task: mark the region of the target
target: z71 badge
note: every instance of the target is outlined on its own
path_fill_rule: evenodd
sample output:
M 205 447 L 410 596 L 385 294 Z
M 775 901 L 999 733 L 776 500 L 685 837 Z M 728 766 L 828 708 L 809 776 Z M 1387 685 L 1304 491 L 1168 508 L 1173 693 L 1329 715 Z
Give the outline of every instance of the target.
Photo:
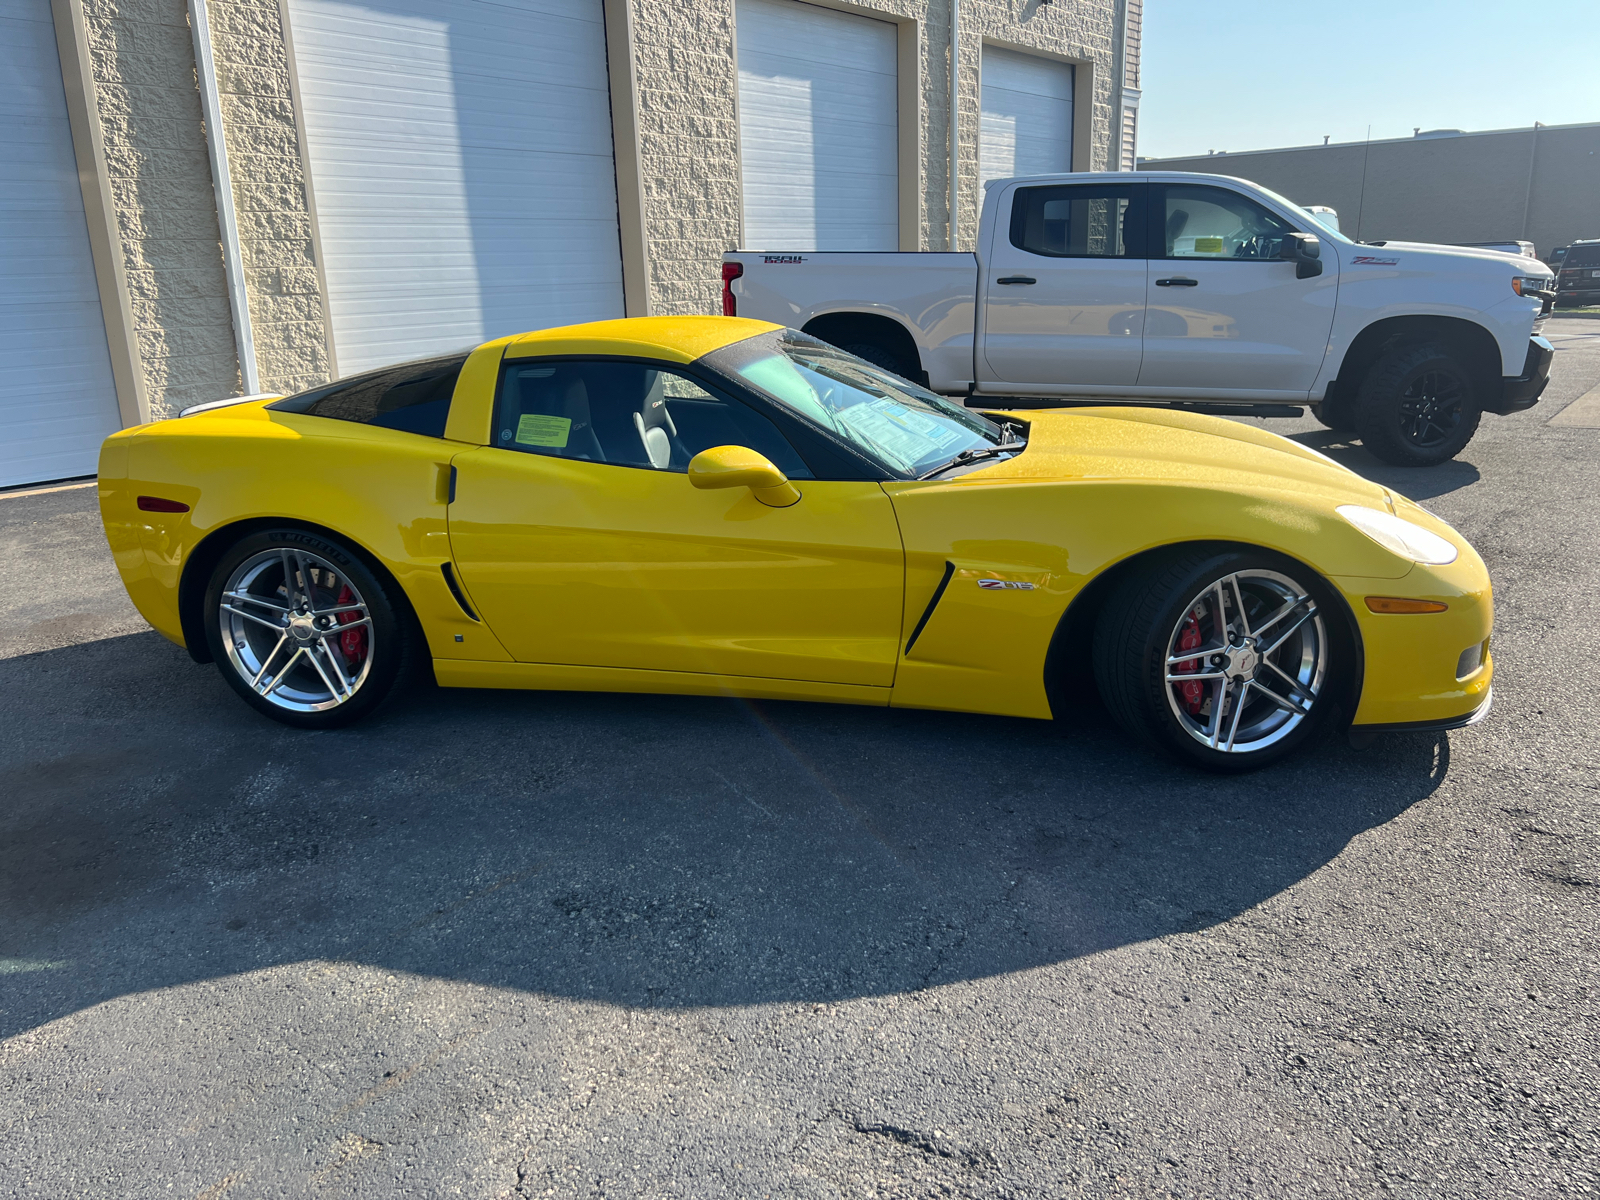
M 1399 258 L 1358 255 L 1351 259 L 1352 265 L 1398 265 Z
M 1033 582 L 1004 580 L 987 578 L 978 580 L 978 587 L 989 590 L 1034 590 L 1036 586 Z

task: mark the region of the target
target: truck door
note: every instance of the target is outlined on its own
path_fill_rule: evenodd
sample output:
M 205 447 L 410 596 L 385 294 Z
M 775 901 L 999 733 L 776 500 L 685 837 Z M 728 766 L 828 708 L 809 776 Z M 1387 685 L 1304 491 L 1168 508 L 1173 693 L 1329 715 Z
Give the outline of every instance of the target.
M 1149 186 L 1152 213 L 1148 270 L 1150 284 L 1139 389 L 1154 388 L 1256 393 L 1258 398 L 1306 398 L 1323 363 L 1331 328 L 1338 280 L 1338 257 L 1325 253 L 1323 275 L 1299 280 L 1295 264 L 1277 258 L 1283 235 L 1296 227 L 1248 197 L 1222 187 L 1155 182 Z
M 1139 374 L 1147 282 L 1143 250 L 1147 184 L 1116 181 L 1077 185 L 1016 186 L 1008 209 L 1005 198 L 1000 201 L 981 280 L 985 306 L 982 348 L 978 357 L 982 386 L 996 392 L 1010 385 L 1027 392 L 1087 393 L 1103 386 L 1134 386 Z

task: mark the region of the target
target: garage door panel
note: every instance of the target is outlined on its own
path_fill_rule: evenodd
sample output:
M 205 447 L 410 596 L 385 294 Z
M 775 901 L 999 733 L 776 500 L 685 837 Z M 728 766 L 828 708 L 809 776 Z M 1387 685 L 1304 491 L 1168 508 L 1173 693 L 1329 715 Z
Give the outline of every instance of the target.
M 320 0 L 289 0 L 339 368 L 342 374 L 527 329 L 623 315 L 621 270 L 602 13 L 599 0 L 523 0 L 499 5 L 470 0 L 393 0 L 360 6 Z
M 740 149 L 744 204 L 744 245 L 753 249 L 892 250 L 899 248 L 898 197 L 897 29 L 893 24 L 790 0 L 737 0 Z
M 1074 69 L 1070 64 L 985 45 L 982 55 L 980 138 L 980 179 L 986 182 L 994 178 L 1071 171 Z
M 49 0 L 0 0 L 0 381 L 0 487 L 94 473 L 100 442 L 120 424 L 70 131 Z

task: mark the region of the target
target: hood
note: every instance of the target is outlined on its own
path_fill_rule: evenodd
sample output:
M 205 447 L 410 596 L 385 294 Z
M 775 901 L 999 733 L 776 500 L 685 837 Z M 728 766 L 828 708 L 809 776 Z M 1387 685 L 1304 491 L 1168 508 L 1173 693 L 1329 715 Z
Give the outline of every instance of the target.
M 1103 407 L 1048 411 L 1030 410 L 1006 414 L 1029 425 L 1028 448 L 1020 455 L 967 475 L 969 479 L 1147 480 L 1190 485 L 1315 494 L 1325 503 L 1359 503 L 1382 509 L 1390 507 L 1386 490 L 1303 445 L 1258 428 L 1222 418 L 1167 409 Z
M 1530 276 L 1553 275 L 1551 268 L 1538 258 L 1495 249 L 1387 240 L 1381 246 L 1364 243 L 1342 246 L 1346 262 L 1358 263 L 1363 259 L 1394 259 L 1403 252 L 1407 259 L 1423 255 L 1427 260 L 1446 259 L 1462 263 L 1476 262 L 1513 268 L 1511 273 Z

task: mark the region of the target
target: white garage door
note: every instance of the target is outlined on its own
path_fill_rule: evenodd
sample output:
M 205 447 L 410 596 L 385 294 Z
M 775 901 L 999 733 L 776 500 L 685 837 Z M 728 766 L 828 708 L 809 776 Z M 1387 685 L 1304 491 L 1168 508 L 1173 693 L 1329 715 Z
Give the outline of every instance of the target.
M 1035 174 L 1071 171 L 1074 69 L 1071 65 L 986 45 L 981 56 L 980 180 Z
M 374 0 L 366 4 L 288 0 L 340 376 L 521 331 L 625 315 L 601 0 Z
M 743 246 L 757 250 L 895 250 L 899 248 L 897 150 L 897 26 L 790 0 L 737 0 L 736 13 L 744 225 Z
M 112 375 L 72 143 L 49 0 L 0 0 L 0 271 L 0 487 L 95 473 L 100 442 L 120 425 Z

